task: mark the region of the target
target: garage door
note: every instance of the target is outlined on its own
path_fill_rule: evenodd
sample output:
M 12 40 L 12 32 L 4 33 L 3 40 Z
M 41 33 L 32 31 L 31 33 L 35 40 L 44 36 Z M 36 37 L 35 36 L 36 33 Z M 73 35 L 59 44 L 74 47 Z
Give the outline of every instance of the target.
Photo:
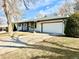
M 56 34 L 64 34 L 64 23 L 62 22 L 58 22 L 60 23 L 43 23 L 43 32 L 51 33 Z

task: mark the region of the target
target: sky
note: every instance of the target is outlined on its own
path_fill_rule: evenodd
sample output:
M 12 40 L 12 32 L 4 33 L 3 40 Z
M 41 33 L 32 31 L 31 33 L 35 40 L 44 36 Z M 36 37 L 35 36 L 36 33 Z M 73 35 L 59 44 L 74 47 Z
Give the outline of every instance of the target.
M 59 7 L 64 3 L 64 0 L 37 0 L 36 3 L 37 4 L 33 4 L 35 5 L 30 4 L 30 10 L 25 11 L 27 10 L 25 10 L 23 14 L 22 18 L 28 18 L 29 19 L 37 17 L 35 16 L 39 14 L 44 14 L 49 15 L 47 14 L 52 14 L 58 11 Z
M 35 18 L 38 14 L 46 14 L 47 15 L 52 14 L 58 11 L 58 9 L 64 2 L 64 0 L 30 0 L 33 1 L 28 4 L 29 10 L 26 10 L 24 6 L 23 7 L 23 3 L 19 8 L 21 9 L 22 14 L 21 18 L 24 19 L 31 19 Z M 0 9 L 0 14 L 1 18 L 3 16 L 5 16 L 2 9 Z

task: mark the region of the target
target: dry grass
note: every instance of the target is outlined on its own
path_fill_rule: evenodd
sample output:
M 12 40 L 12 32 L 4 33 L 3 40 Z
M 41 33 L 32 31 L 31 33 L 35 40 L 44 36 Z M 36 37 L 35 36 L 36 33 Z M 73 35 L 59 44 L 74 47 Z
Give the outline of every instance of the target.
M 16 50 L 12 52 L 7 53 L 0 56 L 0 59 L 79 59 L 79 38 L 75 38 L 61 37 L 54 37 L 56 36 L 45 39 L 42 41 L 40 41 L 34 44 L 26 44 L 26 46 L 24 49 L 23 47 L 19 48 Z M 31 36 L 33 34 L 29 33 L 16 33 L 19 35 L 25 35 L 23 36 L 30 35 Z M 42 39 L 41 37 L 40 39 Z M 17 48 L 16 46 L 15 48 Z
M 15 32 L 14 31 L 13 36 L 23 36 L 30 35 L 32 33 L 22 32 Z M 11 36 L 7 33 L 0 33 L 0 38 L 9 38 Z

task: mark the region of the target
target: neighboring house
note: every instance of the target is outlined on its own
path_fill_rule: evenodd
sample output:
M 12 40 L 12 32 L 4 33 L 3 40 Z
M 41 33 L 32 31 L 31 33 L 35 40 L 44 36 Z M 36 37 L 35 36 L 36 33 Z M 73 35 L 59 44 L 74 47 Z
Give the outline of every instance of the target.
M 46 17 L 44 18 L 36 19 L 31 21 L 29 20 L 30 21 L 19 22 L 15 22 L 17 29 L 17 31 L 33 31 L 33 29 L 34 31 L 33 26 L 35 27 L 35 31 L 38 32 L 48 33 L 57 35 L 62 34 L 64 34 L 64 31 L 66 20 L 68 17 Z
M 7 31 L 7 27 L 8 27 L 7 21 L 5 17 L 0 17 L 0 33 L 5 32 Z
M 6 25 L 0 25 L 0 33 L 6 32 L 8 26 Z

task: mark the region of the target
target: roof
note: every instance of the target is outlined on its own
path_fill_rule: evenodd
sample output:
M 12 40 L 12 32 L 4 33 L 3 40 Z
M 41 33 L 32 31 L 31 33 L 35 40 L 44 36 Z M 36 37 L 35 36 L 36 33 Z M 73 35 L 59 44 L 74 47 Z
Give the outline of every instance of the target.
M 21 23 L 32 22 L 36 22 L 45 21 L 56 20 L 67 19 L 69 17 L 65 16 L 60 16 L 56 17 L 46 17 L 34 19 L 23 21 L 17 21 L 12 23 Z
M 32 20 L 27 20 L 29 21 L 25 20 L 27 21 L 16 21 L 12 23 L 22 23 L 31 22 L 35 22 Z
M 62 19 L 63 20 L 69 18 L 66 16 L 61 16 L 57 17 L 46 17 L 35 20 L 38 22 L 39 21 L 44 21 L 55 20 L 61 20 Z

